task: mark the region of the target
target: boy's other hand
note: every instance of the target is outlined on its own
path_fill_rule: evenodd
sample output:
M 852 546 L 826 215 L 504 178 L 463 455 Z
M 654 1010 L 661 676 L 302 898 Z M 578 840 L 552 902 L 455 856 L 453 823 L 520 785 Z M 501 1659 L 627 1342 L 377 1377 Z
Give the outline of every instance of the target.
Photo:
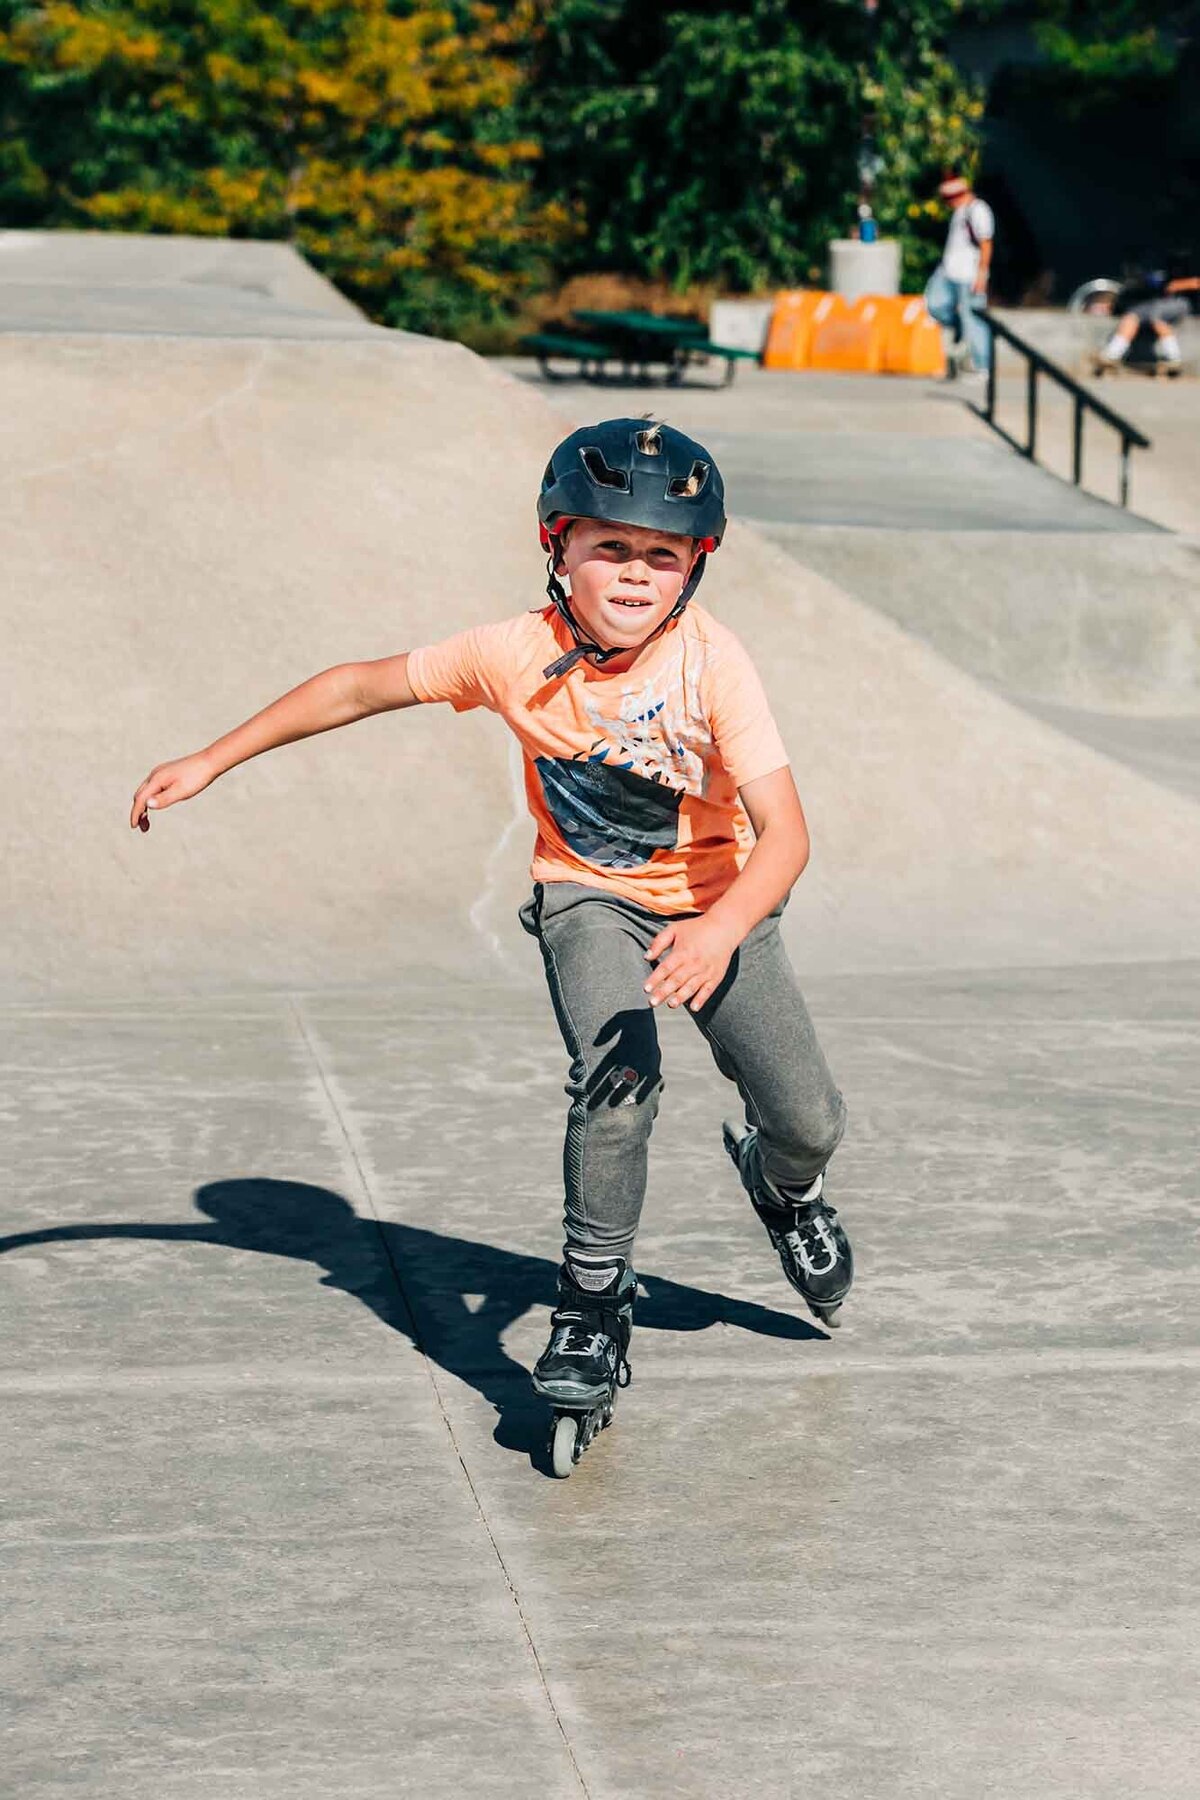
M 218 772 L 205 753 L 201 752 L 156 766 L 139 786 L 133 800 L 130 817 L 130 828 L 148 831 L 150 827 L 150 812 L 163 809 L 200 793 L 215 779 Z
M 688 1002 L 692 1011 L 699 1011 L 707 1002 L 724 976 L 736 945 L 718 925 L 703 917 L 670 923 L 656 936 L 645 953 L 647 960 L 657 961 L 656 969 L 643 986 L 654 1008 L 664 1001 L 673 1008 Z

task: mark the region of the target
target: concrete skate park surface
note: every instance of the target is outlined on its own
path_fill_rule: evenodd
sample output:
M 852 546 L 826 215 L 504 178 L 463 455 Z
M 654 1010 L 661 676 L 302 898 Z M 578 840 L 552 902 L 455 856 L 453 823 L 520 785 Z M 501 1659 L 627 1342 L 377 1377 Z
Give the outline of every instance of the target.
M 1161 731 L 1196 717 L 1195 598 L 1183 536 L 1103 509 L 1011 458 L 960 403 L 925 385 L 744 382 L 729 393 L 551 390 L 440 344 L 367 328 L 277 247 L 124 241 L 24 238 L 0 253 L 9 693 L 5 1038 L 14 1126 L 3 1243 L 11 1420 L 6 1775 L 14 1793 L 255 1800 L 457 1795 L 724 1796 L 1190 1796 L 1195 1790 L 1195 1322 L 1191 1297 L 1200 814 Z M 195 746 L 320 665 L 383 653 L 539 602 L 531 494 L 565 417 L 652 407 L 719 441 L 742 518 L 706 576 L 704 599 L 739 630 L 763 669 L 814 828 L 815 857 L 788 910 L 789 940 L 853 1121 L 830 1175 L 861 1274 L 836 1337 L 809 1321 L 780 1275 L 718 1146 L 731 1097 L 687 1020 L 666 1021 L 667 1085 L 642 1236 L 634 1385 L 570 1482 L 549 1481 L 527 1371 L 544 1338 L 556 1256 L 563 1055 L 516 912 L 530 843 L 499 723 L 427 708 L 260 759 L 135 840 L 122 821 L 149 764 Z M 805 485 L 806 457 L 839 477 Z

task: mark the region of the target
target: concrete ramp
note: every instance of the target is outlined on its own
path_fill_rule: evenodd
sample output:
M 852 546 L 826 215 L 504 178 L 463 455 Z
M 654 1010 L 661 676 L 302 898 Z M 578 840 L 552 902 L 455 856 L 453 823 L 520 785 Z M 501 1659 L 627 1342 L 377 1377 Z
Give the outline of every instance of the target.
M 1200 714 L 1200 544 L 1165 532 L 956 530 L 914 532 L 771 522 L 761 529 L 799 561 L 845 587 L 945 654 L 948 659 L 1021 700 L 1143 717 L 1193 717 Z
M 531 966 L 513 943 L 530 842 L 510 746 L 497 720 L 434 709 L 378 721 L 259 760 L 135 838 L 124 823 L 131 789 L 152 764 L 200 745 L 315 669 L 349 658 L 383 655 L 540 601 L 542 570 L 533 527 L 533 493 L 563 419 L 537 392 L 452 345 L 370 330 L 348 342 L 297 336 L 297 313 L 281 308 L 282 333 L 226 338 L 9 331 L 0 341 L 6 395 L 0 523 L 12 642 L 6 703 L 17 767 L 6 805 L 5 981 L 11 994 L 371 982 L 384 970 L 440 968 L 508 981 Z M 1200 927 L 1200 811 L 1006 704 L 934 650 L 746 528 L 735 528 L 707 578 L 703 598 L 740 631 L 765 672 L 814 829 L 815 858 L 789 912 L 798 960 L 810 971 L 1175 955 Z
M 318 668 L 436 638 L 488 610 L 500 616 L 537 600 L 538 558 L 528 499 L 550 436 L 540 403 L 454 347 L 382 336 L 369 342 L 6 336 L 0 346 L 11 407 L 3 423 L 5 580 L 13 643 L 5 707 L 23 781 L 9 784 L 4 843 L 12 858 L 5 919 L 10 967 L 24 985 L 241 984 L 371 980 L 381 966 L 504 971 L 470 915 L 487 888 L 514 804 L 507 745 L 496 720 L 421 711 L 260 761 L 137 841 L 121 823 L 131 789 L 152 764 L 200 745 Z
M 852 1119 L 828 1178 L 859 1261 L 842 1331 L 820 1330 L 790 1290 L 721 1148 L 720 1120 L 737 1102 L 686 1015 L 661 1018 L 667 1092 L 652 1144 L 631 1390 L 569 1483 L 547 1479 L 547 1416 L 527 1377 L 546 1336 L 559 1245 L 564 1057 L 529 941 L 515 927 L 530 842 L 503 728 L 488 716 L 418 708 L 258 760 L 134 838 L 126 823 L 132 787 L 153 761 L 196 746 L 321 665 L 393 650 L 540 601 L 532 493 L 564 417 L 537 391 L 459 351 L 333 315 L 274 246 L 266 275 L 255 246 L 85 245 L 46 246 L 54 303 L 1 291 L 0 514 L 6 599 L 3 1019 L 8 1113 L 0 1266 L 9 1456 L 4 1644 L 5 1765 L 12 1794 L 112 1800 L 742 1800 L 793 1800 L 812 1789 L 862 1800 L 1193 1800 L 1196 1775 L 1194 1144 L 1200 963 L 1160 960 L 1197 942 L 1200 809 L 1018 708 L 861 593 L 853 555 L 817 573 L 746 525 L 734 526 L 703 593 L 754 650 L 792 750 L 817 849 L 787 917 L 808 999 Z M 964 413 L 886 388 L 892 423 L 963 437 Z M 889 571 L 911 605 L 929 534 L 908 531 Z M 739 383 L 763 420 L 796 406 L 795 387 Z M 813 408 L 834 431 L 845 394 L 814 388 Z M 586 394 L 587 411 L 630 407 L 629 394 Z M 1110 533 L 1115 557 L 1158 538 Z
M 363 336 L 375 330 L 352 303 L 285 244 L 182 236 L 169 237 L 116 233 L 0 232 L 0 331 L 179 334 L 205 337 L 251 335 Z
M 763 519 L 797 525 L 838 525 L 909 533 L 933 530 L 1009 532 L 1152 533 L 1158 529 L 1146 520 L 1073 487 L 1019 457 L 1000 441 L 868 431 L 807 429 L 762 435 L 716 428 L 705 439 L 720 463 L 735 510 Z
M 874 611 L 747 532 L 735 535 L 712 588 L 760 656 L 791 753 L 814 833 L 814 860 L 794 899 L 793 940 L 800 959 L 821 969 L 993 965 L 1120 958 L 1122 943 L 1142 956 L 1183 955 L 1196 905 L 1189 891 L 1200 856 L 1200 809 L 1027 715 Z

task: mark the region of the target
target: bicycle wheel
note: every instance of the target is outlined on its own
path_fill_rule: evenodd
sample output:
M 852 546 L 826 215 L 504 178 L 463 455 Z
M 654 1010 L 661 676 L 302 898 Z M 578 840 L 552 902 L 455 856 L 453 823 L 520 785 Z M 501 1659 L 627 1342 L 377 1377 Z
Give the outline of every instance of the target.
M 1121 287 L 1120 283 L 1109 278 L 1095 278 L 1077 287 L 1066 302 L 1066 312 L 1073 315 L 1111 315 L 1113 308 L 1113 303 Z

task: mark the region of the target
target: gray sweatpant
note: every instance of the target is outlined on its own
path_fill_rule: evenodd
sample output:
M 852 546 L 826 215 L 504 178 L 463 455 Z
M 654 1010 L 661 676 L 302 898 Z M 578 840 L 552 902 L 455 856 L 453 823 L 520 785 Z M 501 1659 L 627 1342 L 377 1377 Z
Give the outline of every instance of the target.
M 539 939 L 555 1014 L 571 1061 L 566 1092 L 570 1098 L 564 1154 L 566 1245 L 630 1257 L 645 1194 L 648 1145 L 662 1086 L 656 1014 L 642 988 L 651 968 L 644 953 L 666 920 L 631 901 L 574 883 L 539 884 L 519 915 L 524 928 Z M 719 989 L 694 1018 L 710 1045 L 719 1070 L 737 1085 L 749 1122 L 759 1128 L 764 1173 L 776 1188 L 806 1188 L 827 1163 L 845 1130 L 845 1106 L 829 1072 L 779 933 L 778 912 L 756 926 L 739 948 Z
M 1190 304 L 1185 295 L 1166 295 L 1141 301 L 1130 308 L 1142 323 L 1160 323 L 1170 325 L 1181 324 L 1190 314 Z

